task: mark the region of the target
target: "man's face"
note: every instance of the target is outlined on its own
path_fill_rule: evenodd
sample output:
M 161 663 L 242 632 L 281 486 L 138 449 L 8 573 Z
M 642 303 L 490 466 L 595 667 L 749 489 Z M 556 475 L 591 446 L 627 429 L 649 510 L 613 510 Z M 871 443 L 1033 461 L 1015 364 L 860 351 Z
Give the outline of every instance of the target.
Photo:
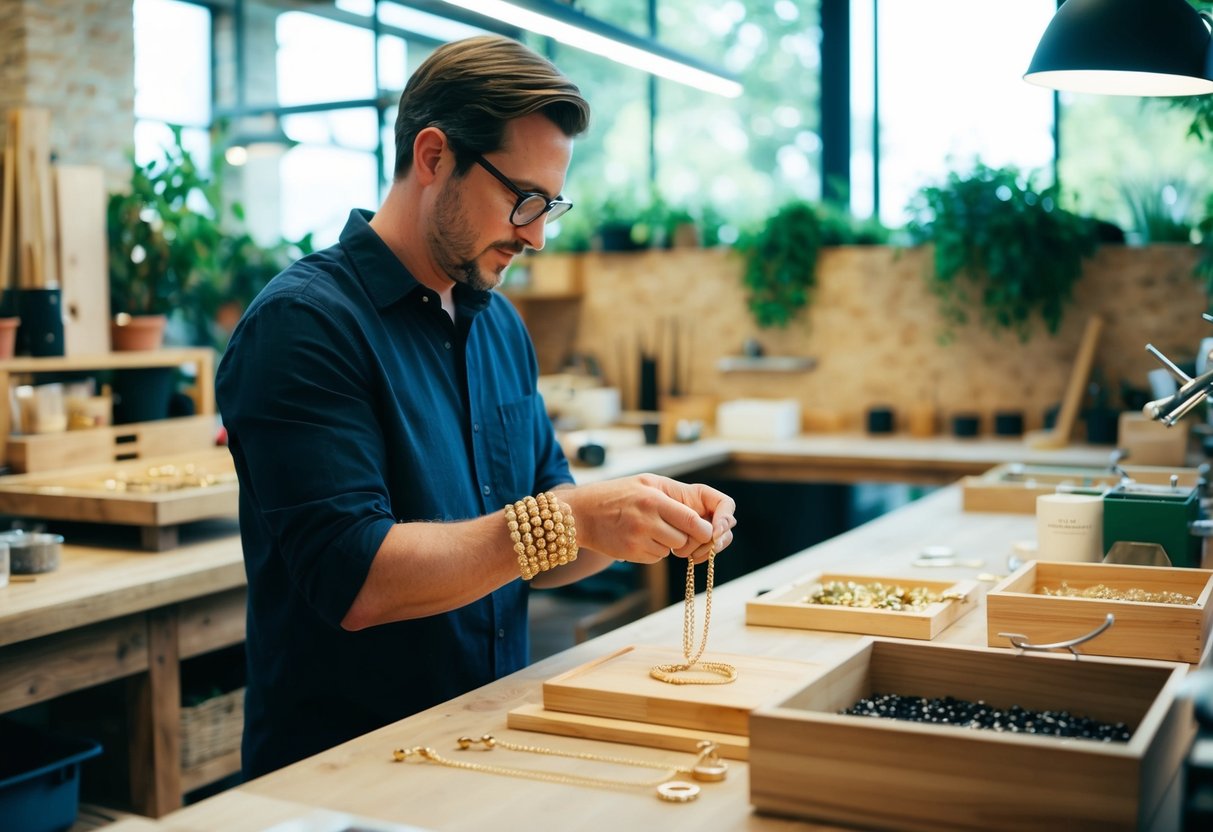
M 479 164 L 473 164 L 462 177 L 448 177 L 436 200 L 428 237 L 435 261 L 446 277 L 482 292 L 499 286 L 502 273 L 526 247 L 536 250 L 543 248 L 546 213 L 524 227 L 513 226 L 510 217 L 518 196 Z M 553 123 L 538 112 L 510 122 L 505 129 L 503 148 L 485 155 L 486 160 L 522 191 L 540 193 L 551 199 L 561 194 L 574 143 Z

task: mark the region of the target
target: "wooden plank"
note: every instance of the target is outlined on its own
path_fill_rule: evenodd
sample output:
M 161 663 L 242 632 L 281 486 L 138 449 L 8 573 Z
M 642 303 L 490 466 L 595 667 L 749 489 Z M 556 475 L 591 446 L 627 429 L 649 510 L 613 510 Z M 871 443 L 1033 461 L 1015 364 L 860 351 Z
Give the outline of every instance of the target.
M 66 693 L 101 684 L 146 670 L 148 665 L 146 626 L 142 614 L 97 623 L 92 625 L 6 646 L 0 649 L 0 712 L 6 712 L 55 698 Z
M 778 588 L 746 603 L 746 624 L 754 625 L 853 633 L 917 639 L 932 639 L 961 617 L 976 607 L 976 583 L 972 581 L 934 581 L 913 577 L 898 577 L 814 572 L 791 584 Z M 824 584 L 832 582 L 870 584 L 875 582 L 909 589 L 922 588 L 939 595 L 947 593 L 958 595 L 959 599 L 939 601 L 917 611 L 858 608 L 805 603 L 800 600 Z
M 180 605 L 179 618 L 179 652 L 183 659 L 244 642 L 246 633 L 247 589 L 242 587 L 237 589 L 184 602 Z
M 75 356 L 20 357 L 2 362 L 10 373 L 40 373 L 79 372 L 92 370 L 145 368 L 156 367 L 174 367 L 190 364 L 200 366 L 205 363 L 213 367 L 214 351 L 209 348 L 166 348 L 158 350 L 137 351 Z
M 181 739 L 179 730 L 181 715 L 181 698 L 176 609 L 163 607 L 148 614 L 147 623 L 149 663 L 148 672 L 132 679 L 129 706 L 130 737 L 129 741 L 131 796 L 133 807 L 142 814 L 159 817 L 182 806 Z
M 738 677 L 733 683 L 722 685 L 674 685 L 652 678 L 648 672 L 654 665 L 683 662 L 682 655 L 671 649 L 631 645 L 546 681 L 543 686 L 543 705 L 550 710 L 742 735 L 746 734 L 748 714 L 755 708 L 773 701 L 801 687 L 823 669 L 814 663 L 739 655 L 705 654 L 702 660 L 728 663 L 737 668 Z
M 588 739 L 622 743 L 691 753 L 695 752 L 699 741 L 708 740 L 717 743 L 721 756 L 731 759 L 744 760 L 748 758 L 749 740 L 747 736 L 653 724 L 638 721 L 598 717 L 547 710 L 541 704 L 529 704 L 510 710 L 507 719 L 507 726 L 515 729 Z
M 66 356 L 95 355 L 109 351 L 110 306 L 105 211 L 106 193 L 102 168 L 95 166 L 67 165 L 54 165 L 55 198 L 61 272 L 62 304 L 65 315 L 64 345 Z
M 17 285 L 14 254 L 16 245 L 17 219 L 15 196 L 16 175 L 15 166 L 15 152 L 10 144 L 6 144 L 3 149 L 3 155 L 0 161 L 0 177 L 3 191 L 0 195 L 0 290 L 15 289 Z
M 1070 442 L 1093 365 L 1103 322 L 1099 316 L 1092 315 L 1088 320 L 1079 346 L 1054 427 L 1048 430 L 1029 433 L 1025 438 L 1029 447 L 1040 449 L 1063 447 Z

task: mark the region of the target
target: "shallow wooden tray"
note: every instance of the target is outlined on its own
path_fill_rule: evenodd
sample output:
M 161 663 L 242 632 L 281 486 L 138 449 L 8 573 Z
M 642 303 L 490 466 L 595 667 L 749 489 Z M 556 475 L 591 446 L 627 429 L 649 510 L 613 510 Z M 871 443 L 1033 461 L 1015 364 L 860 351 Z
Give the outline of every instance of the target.
M 1103 488 L 1115 485 L 1120 481 L 1120 474 L 1101 467 L 1004 464 L 991 469 L 982 475 L 965 477 L 962 481 L 962 507 L 964 511 L 973 512 L 1035 514 L 1036 496 L 1055 493 L 1059 485 L 1066 485 L 1081 488 Z M 1126 474 L 1139 484 L 1168 485 L 1172 475 L 1177 476 L 1179 486 L 1193 487 L 1199 478 L 1197 469 L 1130 465 L 1122 467 Z
M 54 472 L 0 477 L 0 513 L 50 519 L 136 526 L 141 528 L 144 548 L 155 550 L 171 548 L 177 544 L 177 527 L 182 523 L 214 517 L 235 516 L 238 511 L 238 490 L 232 458 L 227 448 L 209 448 L 180 455 L 153 457 L 103 465 L 81 467 Z M 175 465 L 180 468 L 190 464 L 222 479 L 214 485 L 157 492 L 108 491 L 104 482 L 122 472 L 134 477 L 142 476 L 153 466 Z
M 702 661 L 725 661 L 738 669 L 738 677 L 733 683 L 722 685 L 674 685 L 651 678 L 648 671 L 655 665 L 682 662 L 682 655 L 673 649 L 641 646 L 629 646 L 550 679 L 543 684 L 543 703 L 546 710 L 595 717 L 600 717 L 745 736 L 749 713 L 755 708 L 775 701 L 802 687 L 822 672 L 823 666 L 809 662 L 725 654 L 704 654 Z
M 867 639 L 848 657 L 782 703 L 753 712 L 750 729 L 750 796 L 759 811 L 868 828 L 924 830 L 1040 830 L 1173 828 L 1179 817 L 1179 774 L 1195 732 L 1190 703 L 1176 697 L 1189 669 L 1177 664 L 1047 654 L 1024 654 L 1005 650 Z M 984 701 L 994 706 L 1065 711 L 1103 721 L 1127 723 L 1133 733 L 1128 743 L 1108 743 L 845 715 L 838 712 L 873 692 Z
M 1213 570 L 1090 563 L 1030 561 L 990 590 L 986 597 L 987 643 L 993 647 L 1011 647 L 1010 641 L 998 633 L 1022 633 L 1031 644 L 1049 644 L 1072 639 L 1096 630 L 1110 612 L 1116 620 L 1105 632 L 1075 648 L 1085 654 L 1199 663 L 1206 650 L 1213 621 L 1209 600 L 1213 589 Z M 1063 581 L 1078 591 L 1101 583 L 1115 589 L 1137 588 L 1153 592 L 1168 591 L 1181 592 L 1197 599 L 1194 605 L 1183 605 L 1049 596 L 1037 593 L 1042 588 L 1058 589 Z
M 872 575 L 853 575 L 817 572 L 806 576 L 791 584 L 773 590 L 746 603 L 746 624 L 921 639 L 931 639 L 975 607 L 973 592 L 977 582 L 971 581 L 954 582 L 925 580 L 915 577 L 895 577 Z M 963 596 L 964 600 L 947 600 L 932 604 L 920 611 L 900 611 L 857 608 L 799 603 L 818 584 L 831 581 L 866 583 L 878 582 L 909 587 L 925 587 L 936 593 L 953 592 Z
M 507 716 L 507 726 L 511 728 L 572 737 L 630 744 L 691 753 L 696 752 L 699 741 L 709 740 L 717 744 L 720 755 L 729 759 L 748 760 L 749 741 L 747 736 L 695 729 L 681 728 L 627 720 L 550 711 L 538 704 L 528 704 L 511 710 Z

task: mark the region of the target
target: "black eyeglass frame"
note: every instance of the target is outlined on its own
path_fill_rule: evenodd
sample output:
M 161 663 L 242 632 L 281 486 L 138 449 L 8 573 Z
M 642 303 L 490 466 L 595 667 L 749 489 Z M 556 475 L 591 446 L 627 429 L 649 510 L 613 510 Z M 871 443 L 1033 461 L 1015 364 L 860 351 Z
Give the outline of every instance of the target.
M 542 193 L 524 191 L 516 186 L 512 181 L 497 169 L 480 154 L 475 154 L 473 160 L 516 195 L 517 199 L 508 219 L 515 227 L 524 227 L 548 213 L 548 220 L 555 219 L 565 214 L 573 207 L 573 203 L 558 196 L 553 199 L 549 199 Z M 541 200 L 544 207 L 527 220 L 521 221 L 517 219 L 519 211 L 527 201 Z

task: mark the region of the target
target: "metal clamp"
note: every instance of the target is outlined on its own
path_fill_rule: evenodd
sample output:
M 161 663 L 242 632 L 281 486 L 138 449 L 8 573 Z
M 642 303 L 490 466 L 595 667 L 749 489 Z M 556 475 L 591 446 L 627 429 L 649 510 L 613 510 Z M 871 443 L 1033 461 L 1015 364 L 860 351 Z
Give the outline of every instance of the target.
M 1036 645 L 1028 642 L 1026 635 L 1017 633 L 998 633 L 999 637 L 1006 637 L 1014 647 L 1023 650 L 1046 651 L 1057 649 L 1064 649 L 1069 650 L 1077 660 L 1080 655 L 1075 647 L 1100 635 L 1114 623 L 1115 619 L 1113 613 L 1108 613 L 1103 623 L 1091 632 L 1073 639 L 1049 644 Z

